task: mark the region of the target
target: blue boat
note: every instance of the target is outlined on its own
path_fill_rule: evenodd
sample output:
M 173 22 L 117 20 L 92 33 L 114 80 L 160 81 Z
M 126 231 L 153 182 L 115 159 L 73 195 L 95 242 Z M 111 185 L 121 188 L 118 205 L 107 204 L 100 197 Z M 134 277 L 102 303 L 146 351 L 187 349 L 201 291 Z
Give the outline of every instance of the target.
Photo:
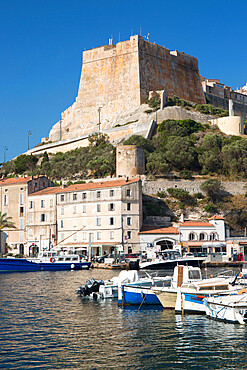
M 41 271 L 74 270 L 89 269 L 91 265 L 91 262 L 84 261 L 79 255 L 75 254 L 58 254 L 58 252 L 48 251 L 46 252 L 41 252 L 39 256 L 35 258 L 13 258 L 15 257 L 7 258 L 0 258 L 0 273 L 13 272 L 18 272 Z
M 121 288 L 121 295 L 119 291 L 118 304 L 120 305 L 124 305 L 122 306 L 129 305 L 161 305 L 161 303 L 156 295 L 152 290 L 152 287 L 144 287 L 127 285 L 123 285 Z

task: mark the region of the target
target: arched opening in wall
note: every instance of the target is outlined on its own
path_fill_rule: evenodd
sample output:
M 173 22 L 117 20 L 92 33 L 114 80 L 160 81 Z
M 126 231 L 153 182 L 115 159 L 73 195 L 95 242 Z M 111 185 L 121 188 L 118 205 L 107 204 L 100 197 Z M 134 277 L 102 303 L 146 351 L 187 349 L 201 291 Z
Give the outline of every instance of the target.
M 218 238 L 217 234 L 213 232 L 213 233 L 210 234 L 210 241 L 214 241 L 219 239 Z
M 192 241 L 196 240 L 197 238 L 196 239 L 196 234 L 192 232 L 189 234 L 189 240 Z
M 158 246 L 160 246 L 160 251 L 163 251 L 169 249 L 173 249 L 173 242 L 169 240 L 164 239 L 164 240 L 159 241 L 155 244 Z
M 200 242 L 201 241 L 207 240 L 207 235 L 204 233 L 200 233 L 199 238 Z
M 39 252 L 39 248 L 36 244 L 32 244 L 34 245 L 30 246 L 29 251 L 29 256 L 32 257 L 37 257 Z

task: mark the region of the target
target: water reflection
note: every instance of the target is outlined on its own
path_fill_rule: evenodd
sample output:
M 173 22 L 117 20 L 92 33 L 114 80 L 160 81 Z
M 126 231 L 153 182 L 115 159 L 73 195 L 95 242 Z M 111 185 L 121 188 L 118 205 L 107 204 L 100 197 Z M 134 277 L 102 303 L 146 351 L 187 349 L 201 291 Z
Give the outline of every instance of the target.
M 92 277 L 108 279 L 119 273 L 115 271 L 111 271 L 93 270 L 95 271 L 53 272 L 42 272 L 0 275 L 0 331 L 0 368 L 33 369 L 37 368 L 50 369 L 80 368 L 85 369 L 112 368 L 161 369 L 165 368 L 176 369 L 236 369 L 245 368 L 247 328 L 239 325 L 227 324 L 210 320 L 203 316 L 187 315 L 183 316 L 177 315 L 172 311 L 159 309 L 155 307 L 147 308 L 124 308 L 118 307 L 115 301 L 105 301 L 95 302 L 91 300 L 85 300 L 75 294 L 76 287 Z

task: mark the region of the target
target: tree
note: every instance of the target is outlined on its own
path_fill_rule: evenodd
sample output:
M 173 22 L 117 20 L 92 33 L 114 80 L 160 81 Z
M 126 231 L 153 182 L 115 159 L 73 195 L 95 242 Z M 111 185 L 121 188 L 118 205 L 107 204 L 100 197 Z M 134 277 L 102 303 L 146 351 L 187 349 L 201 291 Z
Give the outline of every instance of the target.
M 165 148 L 166 149 L 165 154 L 166 159 L 169 164 L 175 169 L 180 171 L 184 169 L 195 170 L 198 166 L 197 154 L 194 145 L 193 141 L 186 137 L 181 137 L 171 136 L 167 141 Z
M 212 201 L 216 201 L 221 199 L 222 197 L 222 187 L 221 182 L 217 179 L 209 179 L 202 183 L 200 187 L 202 191 L 206 193 L 211 199 Z
M 20 174 L 22 174 L 27 171 L 33 171 L 38 161 L 38 158 L 32 155 L 27 155 L 23 154 L 19 156 L 14 160 L 15 173 Z
M 146 153 L 147 152 L 152 152 L 154 148 L 153 147 L 151 141 L 147 139 L 140 135 L 132 135 L 131 137 L 124 141 L 123 145 L 135 145 L 138 147 L 143 147 Z
M 7 214 L 5 213 L 0 212 L 0 230 L 1 230 L 5 228 L 16 228 L 15 224 L 11 221 L 12 218 L 7 216 Z
M 165 157 L 164 153 L 158 152 L 154 152 L 149 155 L 147 161 L 147 168 L 148 172 L 154 175 L 164 175 L 168 173 L 169 171 L 169 166 L 165 158 Z

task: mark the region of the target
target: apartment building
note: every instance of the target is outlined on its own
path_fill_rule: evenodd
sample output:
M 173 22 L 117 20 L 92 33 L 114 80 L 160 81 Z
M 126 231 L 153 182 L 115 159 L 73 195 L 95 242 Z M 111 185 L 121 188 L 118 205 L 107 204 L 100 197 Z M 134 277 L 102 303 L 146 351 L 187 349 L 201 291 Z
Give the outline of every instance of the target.
M 48 248 L 56 245 L 62 248 L 81 250 L 84 254 L 88 249 L 88 245 L 91 244 L 92 255 L 101 255 L 105 253 L 111 253 L 116 250 L 128 253 L 139 251 L 139 239 L 138 235 L 142 222 L 142 188 L 140 179 L 120 179 L 118 180 L 91 182 L 83 184 L 77 184 L 64 187 L 64 186 L 42 190 L 29 196 L 28 221 L 27 229 L 28 231 L 28 242 L 29 250 L 34 251 L 34 247 Z
M 0 204 L 1 214 L 6 213 L 7 216 L 11 217 L 16 229 L 2 229 L 1 246 L 1 253 L 4 254 L 7 250 L 7 246 L 9 251 L 14 254 L 26 254 L 27 252 L 26 248 L 27 242 L 26 228 L 27 222 L 27 203 L 28 195 L 39 190 L 47 187 L 51 187 L 52 183 L 47 177 L 43 176 L 37 177 L 26 177 L 6 178 L 0 179 L 0 190 L 1 194 L 0 199 Z

